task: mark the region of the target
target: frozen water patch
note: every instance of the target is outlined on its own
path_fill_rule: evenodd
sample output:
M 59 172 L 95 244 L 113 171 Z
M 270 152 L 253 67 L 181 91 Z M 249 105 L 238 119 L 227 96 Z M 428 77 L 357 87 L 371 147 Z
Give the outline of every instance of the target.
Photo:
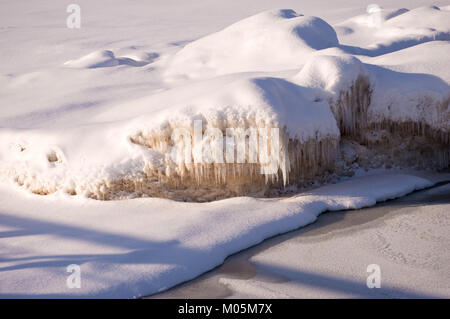
M 275 10 L 261 13 L 240 21 L 216 33 L 212 34 L 188 44 L 174 56 L 166 72 L 167 78 L 202 78 L 238 72 L 257 71 L 273 71 L 297 68 L 303 64 L 309 55 L 315 51 L 339 45 L 338 40 L 335 32 L 332 27 L 320 18 L 301 15 L 292 10 Z
M 410 175 L 390 174 L 358 178 L 334 185 L 330 185 L 295 197 L 268 201 L 242 197 L 207 203 L 182 203 L 159 199 L 139 199 L 115 202 L 98 202 L 79 197 L 69 199 L 61 194 L 45 197 L 31 196 L 1 185 L 0 200 L 2 209 L 0 213 L 0 227 L 17 235 L 2 238 L 2 253 L 5 257 L 0 261 L 0 296 L 4 298 L 17 297 L 48 297 L 129 298 L 153 294 L 195 277 L 222 263 L 227 256 L 259 243 L 266 238 L 295 229 L 315 221 L 318 215 L 327 210 L 355 209 L 373 205 L 377 202 L 402 196 L 412 191 L 433 185 L 431 181 Z M 67 274 L 66 267 L 70 264 L 81 265 L 81 289 L 68 289 L 66 285 Z

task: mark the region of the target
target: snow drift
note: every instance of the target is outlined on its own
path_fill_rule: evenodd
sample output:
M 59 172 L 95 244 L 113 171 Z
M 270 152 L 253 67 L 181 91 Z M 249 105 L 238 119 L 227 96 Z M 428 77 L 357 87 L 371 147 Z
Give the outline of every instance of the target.
M 167 70 L 167 76 L 172 77 L 198 78 L 240 72 L 271 71 L 296 68 L 301 66 L 310 54 L 316 51 L 338 45 L 338 40 L 334 29 L 322 19 L 315 17 L 310 17 L 299 14 L 292 10 L 279 10 L 261 13 L 238 22 L 220 31 L 188 44 L 174 56 Z

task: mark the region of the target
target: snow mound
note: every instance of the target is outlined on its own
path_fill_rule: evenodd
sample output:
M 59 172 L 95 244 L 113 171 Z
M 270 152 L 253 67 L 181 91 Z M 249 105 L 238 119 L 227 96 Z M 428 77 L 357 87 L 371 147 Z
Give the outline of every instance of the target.
M 148 117 L 141 117 L 134 126 L 143 128 L 132 138 L 135 143 L 146 146 L 164 153 L 168 153 L 167 146 L 174 144 L 173 135 L 174 129 L 182 127 L 188 131 L 190 137 L 195 136 L 193 121 L 202 120 L 204 132 L 217 129 L 220 139 L 227 139 L 227 130 L 242 130 L 246 132 L 250 130 L 273 129 L 279 130 L 280 158 L 274 173 L 258 177 L 255 173 L 264 164 L 259 156 L 255 165 L 237 167 L 235 162 L 222 165 L 218 161 L 213 165 L 188 165 L 178 162 L 171 179 L 177 177 L 184 179 L 188 177 L 203 184 L 222 181 L 232 184 L 234 177 L 241 179 L 237 184 L 247 183 L 262 186 L 269 180 L 274 181 L 282 180 L 285 185 L 292 176 L 314 176 L 328 167 L 337 146 L 339 131 L 334 118 L 327 103 L 322 101 L 310 101 L 303 95 L 304 89 L 284 79 L 266 77 L 231 81 L 225 84 L 222 80 L 217 88 L 217 82 L 208 83 L 209 92 L 193 99 L 171 107 L 159 117 L 164 120 L 160 126 L 148 127 Z M 215 178 L 212 182 L 206 173 L 209 169 L 213 170 Z M 191 149 L 189 157 L 195 158 L 194 149 Z M 163 94 L 178 95 L 173 92 L 166 92 Z M 257 153 L 262 152 L 259 143 Z M 253 175 L 252 181 L 247 178 Z M 224 153 L 230 152 L 224 148 Z M 156 114 L 152 114 L 153 120 Z
M 435 32 L 436 36 L 442 33 L 448 33 L 450 30 L 450 22 L 448 18 L 450 13 L 446 10 L 442 10 L 436 6 L 429 6 L 427 7 L 422 7 L 411 10 L 404 10 L 403 8 L 402 14 L 391 14 L 387 20 L 385 27 L 397 28 L 397 30 L 406 29 L 404 31 L 410 34 L 420 34 L 424 31 Z
M 255 71 L 272 71 L 295 68 L 300 66 L 309 54 L 315 51 L 338 45 L 338 40 L 334 29 L 320 18 L 304 16 L 292 10 L 277 10 L 264 12 L 242 20 L 218 32 L 202 38 L 187 45 L 175 55 L 166 73 L 168 77 L 175 77 L 198 78 L 238 72 Z
M 266 200 L 244 197 L 234 198 L 208 203 L 182 203 L 155 198 L 146 198 L 117 202 L 101 202 L 89 200 L 69 200 L 64 196 L 54 196 L 44 199 L 15 192 L 9 188 L 1 189 L 0 196 L 2 225 L 8 232 L 16 235 L 2 237 L 2 255 L 8 257 L 0 259 L 0 294 L 1 298 L 28 297 L 48 297 L 127 298 L 153 294 L 195 277 L 221 264 L 227 256 L 257 244 L 267 238 L 314 222 L 321 213 L 330 210 L 356 209 L 373 205 L 377 202 L 402 196 L 412 191 L 433 185 L 432 180 L 397 173 L 377 176 L 368 176 L 324 187 L 301 195 L 283 199 Z M 82 265 L 82 289 L 67 289 L 66 282 L 67 276 L 66 267 L 71 264 Z
M 306 186 L 316 182 L 328 182 L 359 167 L 372 168 L 388 165 L 402 167 L 439 168 L 449 167 L 450 159 L 450 91 L 448 83 L 435 75 L 417 73 L 416 63 L 448 70 L 448 59 L 445 54 L 433 55 L 445 61 L 422 63 L 427 57 L 404 59 L 411 52 L 434 52 L 448 47 L 445 41 L 433 41 L 433 46 L 412 45 L 448 34 L 447 10 L 431 7 L 412 10 L 381 11 L 382 22 L 379 28 L 367 25 L 367 15 L 348 20 L 337 30 L 343 34 L 340 44 L 333 28 L 321 19 L 300 15 L 291 10 L 267 11 L 240 21 L 220 31 L 188 44 L 178 51 L 167 54 L 149 71 L 159 70 L 149 81 L 182 79 L 178 82 L 166 81 L 150 94 L 145 90 L 150 83 L 144 81 L 141 97 L 110 104 L 98 111 L 86 112 L 89 118 L 73 125 L 29 130 L 0 128 L 0 138 L 6 143 L 0 144 L 0 176 L 9 178 L 35 193 L 48 194 L 62 190 L 69 194 L 78 194 L 97 199 L 113 199 L 143 196 L 165 197 L 183 200 L 203 201 L 242 195 L 266 195 L 287 185 Z M 158 56 L 129 46 L 117 51 L 98 51 L 66 63 L 72 73 L 99 74 L 89 69 L 147 63 Z M 405 45 L 406 49 L 379 57 L 371 57 Z M 132 74 L 133 68 L 119 68 Z M 432 51 L 418 50 L 425 47 L 432 47 Z M 352 40 L 362 46 L 351 46 Z
M 369 75 L 361 61 L 352 56 L 344 55 L 339 56 L 329 55 L 315 55 L 309 59 L 307 63 L 293 79 L 297 83 L 302 86 L 313 89 L 316 100 L 325 99 L 329 104 L 342 133 L 349 133 L 354 134 L 365 128 L 367 121 L 366 116 L 370 101 L 371 90 Z

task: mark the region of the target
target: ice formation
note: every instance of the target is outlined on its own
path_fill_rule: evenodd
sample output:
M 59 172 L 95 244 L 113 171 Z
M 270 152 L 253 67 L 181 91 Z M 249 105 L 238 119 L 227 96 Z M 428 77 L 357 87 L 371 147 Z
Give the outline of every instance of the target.
M 247 18 L 220 31 L 190 43 L 166 60 L 163 75 L 172 86 L 144 97 L 110 106 L 85 125 L 58 129 L 1 129 L 0 174 L 39 194 L 47 194 L 60 190 L 72 195 L 79 194 L 98 199 L 114 199 L 141 196 L 156 196 L 185 200 L 204 201 L 245 194 L 264 195 L 288 185 L 303 185 L 316 181 L 327 181 L 334 175 L 351 174 L 354 167 L 416 167 L 435 169 L 448 167 L 450 155 L 450 89 L 447 81 L 437 76 L 387 67 L 388 62 L 400 58 L 382 53 L 404 49 L 403 57 L 426 41 L 447 39 L 449 29 L 447 8 L 422 8 L 383 13 L 383 33 L 376 32 L 366 48 L 340 44 L 333 28 L 321 19 L 298 14 L 291 10 L 269 11 Z M 95 68 L 129 64 L 127 58 L 116 58 L 112 51 L 98 51 L 64 65 L 75 68 Z M 367 17 L 357 17 L 337 27 L 338 33 L 352 34 L 366 30 L 364 26 Z M 276 128 L 277 140 L 260 137 Z M 205 150 L 218 150 L 207 154 L 211 160 L 198 160 Z M 279 151 L 274 162 L 266 162 L 275 148 Z M 427 56 L 415 57 L 414 64 L 426 63 Z M 410 23 L 417 14 L 423 17 L 420 24 Z M 239 146 L 245 156 L 238 162 Z

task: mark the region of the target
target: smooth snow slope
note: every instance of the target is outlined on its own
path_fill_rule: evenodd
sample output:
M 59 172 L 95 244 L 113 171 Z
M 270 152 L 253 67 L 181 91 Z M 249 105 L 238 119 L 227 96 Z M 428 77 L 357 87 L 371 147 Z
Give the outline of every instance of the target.
M 0 228 L 2 236 L 0 262 L 0 297 L 137 297 L 158 292 L 184 281 L 191 279 L 220 264 L 229 255 L 260 242 L 264 239 L 313 222 L 323 211 L 357 208 L 373 205 L 378 201 L 402 196 L 412 191 L 432 185 L 432 181 L 410 175 L 393 174 L 389 175 L 367 176 L 328 186 L 290 198 L 269 201 L 242 197 L 202 204 L 177 202 L 161 199 L 140 199 L 104 202 L 79 198 L 74 200 L 64 194 L 52 195 L 43 198 L 36 195 L 30 195 L 2 186 L 0 193 Z M 81 289 L 66 287 L 67 272 L 66 267 L 74 263 L 81 267 Z

